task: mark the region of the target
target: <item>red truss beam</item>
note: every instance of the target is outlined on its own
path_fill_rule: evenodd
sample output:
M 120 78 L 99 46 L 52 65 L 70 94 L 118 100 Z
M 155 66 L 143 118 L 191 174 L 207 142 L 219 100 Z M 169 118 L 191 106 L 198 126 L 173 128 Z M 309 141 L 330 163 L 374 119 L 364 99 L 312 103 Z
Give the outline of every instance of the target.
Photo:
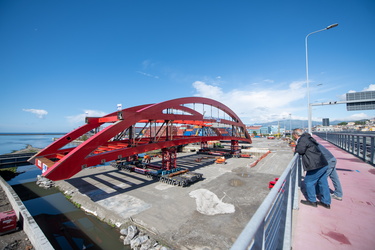
M 110 161 L 124 158 L 157 149 L 169 148 L 190 143 L 204 142 L 215 140 L 220 140 L 243 141 L 251 143 L 251 138 L 247 131 L 245 126 L 240 119 L 230 108 L 219 102 L 211 99 L 199 97 L 186 97 L 153 104 L 147 104 L 128 108 L 114 112 L 102 117 L 87 117 L 86 124 L 68 133 L 29 159 L 29 161 L 42 169 L 42 175 L 54 181 L 70 178 L 83 169 Z M 166 135 L 158 137 L 156 142 L 154 137 L 134 138 L 129 135 L 129 138 L 117 140 L 112 139 L 126 131 L 132 131 L 136 124 L 149 122 L 154 123 L 166 124 L 166 128 L 175 124 L 180 124 L 197 125 L 203 127 L 208 127 L 217 135 L 203 136 L 194 135 L 190 136 L 178 136 L 174 134 L 169 130 Z M 203 115 L 195 110 L 186 106 L 188 104 L 198 104 L 209 105 L 222 111 L 229 116 L 232 120 L 221 119 L 220 123 L 232 128 L 236 132 L 226 137 L 220 133 L 218 128 L 214 127 L 217 121 L 213 119 L 205 119 Z M 63 148 L 68 144 L 88 132 L 98 129 L 101 125 L 111 123 L 102 130 L 89 138 L 78 146 L 73 148 Z M 176 114 L 166 113 L 165 110 L 181 110 L 184 114 Z M 172 167 L 176 163 L 169 161 Z

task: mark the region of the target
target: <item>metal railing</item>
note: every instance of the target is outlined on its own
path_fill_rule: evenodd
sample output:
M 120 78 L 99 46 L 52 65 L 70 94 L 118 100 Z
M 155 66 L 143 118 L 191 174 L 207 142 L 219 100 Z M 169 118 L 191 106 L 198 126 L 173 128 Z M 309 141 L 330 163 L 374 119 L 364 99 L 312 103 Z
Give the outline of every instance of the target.
M 375 165 L 375 133 L 341 133 L 319 132 L 314 132 L 314 134 L 327 141 L 328 141 L 354 155 L 361 159 L 365 162 L 370 164 Z
M 22 165 L 28 165 L 31 164 L 27 162 L 28 159 L 34 155 L 36 154 L 34 153 L 20 153 L 18 154 L 6 154 L 0 155 L 0 168 L 5 168 Z
M 239 236 L 231 248 L 232 250 L 253 249 L 257 250 L 262 249 L 272 250 L 277 249 L 291 249 L 292 221 L 292 209 L 298 209 L 299 202 L 298 198 L 301 176 L 301 168 L 302 164 L 299 156 L 296 154 L 265 199 Z

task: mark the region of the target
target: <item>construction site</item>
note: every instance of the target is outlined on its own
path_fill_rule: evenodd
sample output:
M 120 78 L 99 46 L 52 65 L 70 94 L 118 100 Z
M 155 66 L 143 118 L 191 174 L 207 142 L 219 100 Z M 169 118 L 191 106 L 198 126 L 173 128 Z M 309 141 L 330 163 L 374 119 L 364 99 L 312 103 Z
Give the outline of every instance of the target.
M 201 176 L 198 180 L 185 186 L 177 185 L 164 180 L 150 177 L 129 164 L 127 169 L 119 168 L 113 164 L 99 167 L 87 168 L 68 180 L 54 182 L 58 188 L 71 197 L 71 201 L 81 204 L 81 209 L 96 216 L 102 220 L 122 228 L 135 225 L 154 239 L 173 249 L 227 249 L 231 246 L 264 199 L 270 190 L 270 183 L 279 177 L 293 157 L 293 153 L 288 143 L 282 140 L 269 140 L 265 138 L 254 138 L 253 147 L 247 151 L 250 157 L 226 157 L 224 162 L 216 161 L 222 157 L 197 153 L 199 146 L 187 146 L 184 152 L 177 152 L 177 166 Z M 156 156 L 150 160 L 150 165 L 162 165 L 162 159 Z
M 280 139 L 252 138 L 239 118 L 232 110 L 223 104 L 211 99 L 198 97 L 188 97 L 161 102 L 122 109 L 102 117 L 86 117 L 86 124 L 66 134 L 30 158 L 30 162 L 42 170 L 42 177 L 54 181 L 56 185 L 74 204 L 78 204 L 81 209 L 120 229 L 135 225 L 148 234 L 152 238 L 173 249 L 223 249 L 231 246 L 268 193 L 272 186 L 294 156 L 288 142 Z M 77 145 L 71 144 L 84 137 L 87 138 Z

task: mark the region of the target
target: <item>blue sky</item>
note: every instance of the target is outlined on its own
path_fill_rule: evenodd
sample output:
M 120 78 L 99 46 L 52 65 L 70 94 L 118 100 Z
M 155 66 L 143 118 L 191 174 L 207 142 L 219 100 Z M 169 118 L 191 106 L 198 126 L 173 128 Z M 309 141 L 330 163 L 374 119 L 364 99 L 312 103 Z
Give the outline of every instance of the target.
M 311 35 L 308 39 L 310 96 L 312 103 L 318 102 L 339 101 L 347 93 L 353 91 L 375 90 L 375 0 L 258 1 L 182 0 L 147 1 L 105 0 L 48 0 L 0 0 L 0 112 L 0 132 L 67 132 L 82 125 L 86 111 L 91 116 L 101 116 L 116 110 L 120 102 L 124 108 L 142 104 L 159 102 L 180 97 L 197 96 L 212 98 L 225 104 L 237 113 L 245 124 L 251 124 L 286 119 L 307 119 L 306 75 L 305 60 L 305 36 L 311 32 L 322 29 L 333 23 L 339 23 L 338 27 Z M 346 111 L 346 105 L 317 106 L 313 108 L 313 121 L 328 118 L 332 120 L 355 120 L 375 117 L 375 111 Z

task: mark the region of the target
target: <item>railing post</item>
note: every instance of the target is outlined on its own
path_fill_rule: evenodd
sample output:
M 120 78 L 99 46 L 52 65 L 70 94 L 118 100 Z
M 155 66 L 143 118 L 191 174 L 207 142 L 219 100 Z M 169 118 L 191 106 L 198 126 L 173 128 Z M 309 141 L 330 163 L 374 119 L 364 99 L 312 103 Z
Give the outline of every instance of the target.
M 355 150 L 355 144 L 354 135 L 350 135 L 350 138 L 352 138 L 351 141 L 351 146 L 352 144 L 351 149 L 351 153 L 354 154 L 355 152 L 354 148 Z
M 357 137 L 357 157 L 359 157 L 359 155 L 361 147 L 359 146 L 361 146 L 361 142 L 359 140 L 359 135 L 355 136 Z
M 374 159 L 375 155 L 374 157 L 375 151 L 375 137 L 371 137 L 371 145 L 370 160 L 371 164 L 375 164 L 375 157 Z
M 283 243 L 283 249 L 291 249 L 292 231 L 292 182 L 295 177 L 290 174 L 289 176 L 288 195 L 287 207 L 286 214 L 285 227 Z
M 345 149 L 349 152 L 350 152 L 349 148 L 350 150 L 350 144 L 349 135 L 346 135 L 346 142 L 347 140 L 346 145 L 347 149 Z
M 363 159 L 366 163 L 367 151 L 367 143 L 366 141 L 367 137 L 365 136 L 363 136 L 362 143 L 362 149 L 363 147 L 362 153 Z
M 293 207 L 294 210 L 298 210 L 299 208 L 299 191 L 301 176 L 301 165 L 300 167 L 301 160 L 300 156 L 297 156 L 294 168 L 295 168 L 295 175 L 293 176 L 294 180 L 294 184 Z

